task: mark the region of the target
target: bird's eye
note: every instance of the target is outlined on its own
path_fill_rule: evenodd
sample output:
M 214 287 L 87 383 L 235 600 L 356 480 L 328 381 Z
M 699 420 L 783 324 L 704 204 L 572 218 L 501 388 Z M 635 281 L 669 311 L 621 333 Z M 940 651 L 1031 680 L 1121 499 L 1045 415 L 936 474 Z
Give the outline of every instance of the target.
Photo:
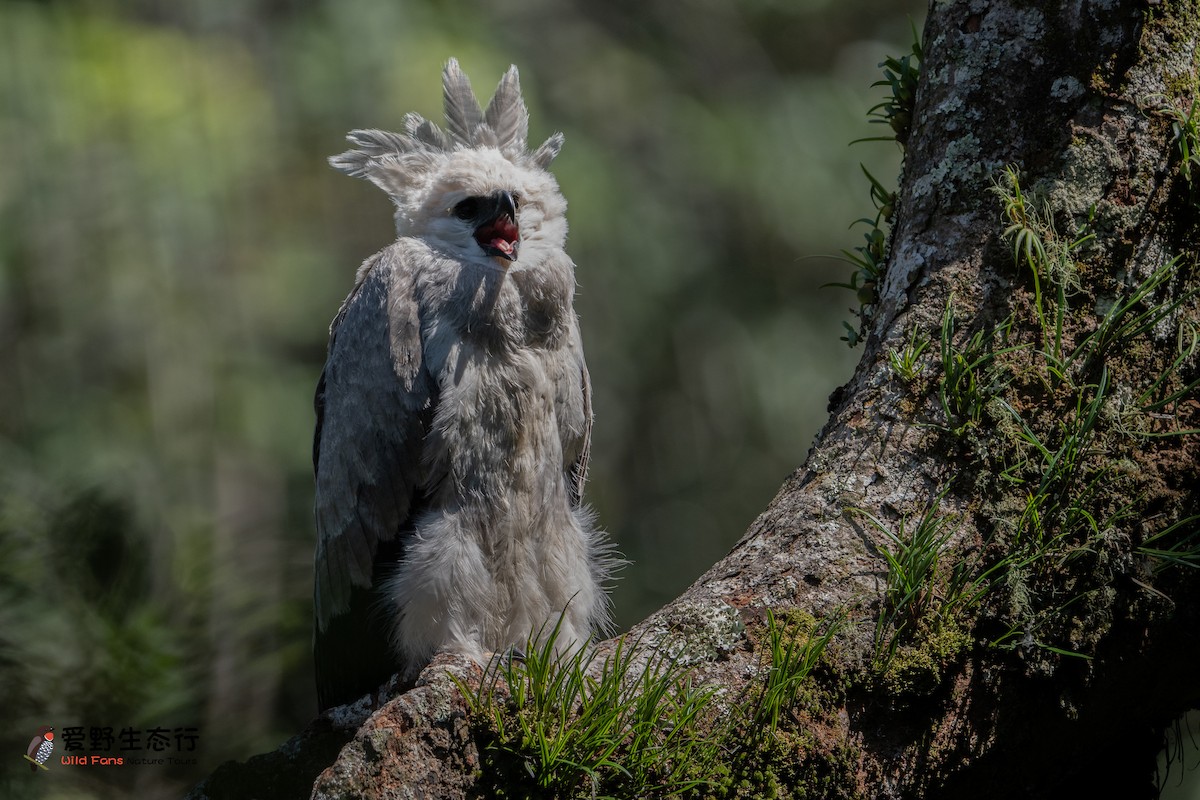
M 472 220 L 478 213 L 478 198 L 469 197 L 461 201 L 454 206 L 453 212 L 455 216 L 461 220 Z
M 519 209 L 521 204 L 521 200 L 520 196 L 515 193 L 512 193 L 511 196 L 514 208 L 515 209 Z

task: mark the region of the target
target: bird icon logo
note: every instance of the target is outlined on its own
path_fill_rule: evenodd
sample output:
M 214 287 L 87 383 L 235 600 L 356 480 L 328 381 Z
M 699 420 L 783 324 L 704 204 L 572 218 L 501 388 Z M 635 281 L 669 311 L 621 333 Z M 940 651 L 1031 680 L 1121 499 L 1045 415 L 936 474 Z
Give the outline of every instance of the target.
M 31 741 L 24 757 L 30 764 L 31 771 L 36 772 L 39 767 L 44 770 L 48 770 L 45 763 L 53 752 L 54 746 L 54 729 L 50 726 L 41 726 Z

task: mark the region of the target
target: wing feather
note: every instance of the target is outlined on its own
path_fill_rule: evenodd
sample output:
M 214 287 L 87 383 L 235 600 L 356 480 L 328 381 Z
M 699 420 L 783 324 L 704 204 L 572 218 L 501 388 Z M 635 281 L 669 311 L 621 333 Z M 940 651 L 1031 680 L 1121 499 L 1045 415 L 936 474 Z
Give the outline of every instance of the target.
M 573 447 L 567 450 L 568 454 L 575 452 L 566 465 L 568 486 L 571 504 L 578 509 L 582 504 L 588 466 L 593 423 L 592 396 L 590 377 L 583 355 L 579 333 L 576 328 L 572 333 L 570 349 L 574 355 L 578 368 L 578 377 L 582 402 L 582 429 Z
M 395 244 L 365 263 L 357 285 L 332 325 L 329 352 L 316 397 L 317 423 L 315 442 L 317 557 L 314 592 L 316 627 L 314 645 L 321 708 L 353 700 L 377 687 L 399 668 L 387 645 L 389 620 L 384 619 L 374 587 L 401 555 L 425 482 L 420 454 L 437 397 L 421 358 L 419 312 L 411 271 L 404 267 L 401 249 Z

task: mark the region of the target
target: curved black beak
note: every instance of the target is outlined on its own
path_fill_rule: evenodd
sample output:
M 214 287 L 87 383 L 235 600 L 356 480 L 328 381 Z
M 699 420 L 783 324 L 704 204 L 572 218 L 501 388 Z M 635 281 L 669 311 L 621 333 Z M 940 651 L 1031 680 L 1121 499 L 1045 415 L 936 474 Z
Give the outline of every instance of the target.
M 479 216 L 480 224 L 475 228 L 474 237 L 486 254 L 511 261 L 516 261 L 520 240 L 519 228 L 516 221 L 517 209 L 517 202 L 509 191 L 500 191 L 484 199 Z
M 515 220 L 517 212 L 517 205 L 511 192 L 507 191 L 500 191 L 493 196 L 496 202 L 497 216 L 505 214 L 511 219 Z

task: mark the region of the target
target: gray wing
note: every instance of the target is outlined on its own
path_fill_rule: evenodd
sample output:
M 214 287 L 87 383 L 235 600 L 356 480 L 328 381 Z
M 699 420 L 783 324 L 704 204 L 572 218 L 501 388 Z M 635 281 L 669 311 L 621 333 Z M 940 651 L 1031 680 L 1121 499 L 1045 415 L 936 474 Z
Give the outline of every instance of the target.
M 583 355 L 580 337 L 577 329 L 572 332 L 569 349 L 578 368 L 583 414 L 582 429 L 575 442 L 569 442 L 565 451 L 568 485 L 572 506 L 577 507 L 582 505 L 584 487 L 588 467 L 593 420 L 590 377 Z
M 314 653 L 320 709 L 349 702 L 375 689 L 400 668 L 388 645 L 392 621 L 374 588 L 403 554 L 404 541 L 422 498 L 422 446 L 436 399 L 434 385 L 423 365 L 418 307 L 411 273 L 402 262 L 402 251 L 393 245 L 364 264 L 357 285 L 332 324 L 329 351 L 315 399 L 317 419 L 314 449 L 317 542 L 314 595 L 315 617 Z

